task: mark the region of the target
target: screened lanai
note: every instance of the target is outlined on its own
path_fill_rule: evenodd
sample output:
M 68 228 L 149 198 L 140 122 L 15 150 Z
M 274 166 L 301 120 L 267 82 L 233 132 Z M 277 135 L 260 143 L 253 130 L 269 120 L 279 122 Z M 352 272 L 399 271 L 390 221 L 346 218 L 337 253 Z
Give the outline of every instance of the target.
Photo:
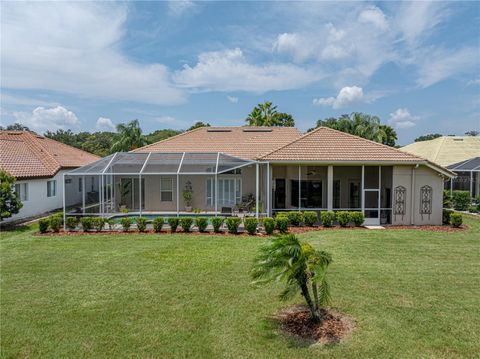
M 64 211 L 66 215 L 93 215 L 108 216 L 124 213 L 132 213 L 140 216 L 151 213 L 165 213 L 177 216 L 184 212 L 198 211 L 214 215 L 245 208 L 245 212 L 252 212 L 259 217 L 264 211 L 267 191 L 261 186 L 267 183 L 269 167 L 264 163 L 232 156 L 221 152 L 139 153 L 124 153 L 118 152 L 88 165 L 72 170 L 64 175 L 65 183 L 72 183 L 75 190 L 64 193 Z
M 450 165 L 451 166 L 446 167 L 457 174 L 457 177 L 450 179 L 446 185 L 450 190 L 450 191 L 457 190 L 469 191 L 472 198 L 480 195 L 480 157 L 474 157 L 474 158 Z

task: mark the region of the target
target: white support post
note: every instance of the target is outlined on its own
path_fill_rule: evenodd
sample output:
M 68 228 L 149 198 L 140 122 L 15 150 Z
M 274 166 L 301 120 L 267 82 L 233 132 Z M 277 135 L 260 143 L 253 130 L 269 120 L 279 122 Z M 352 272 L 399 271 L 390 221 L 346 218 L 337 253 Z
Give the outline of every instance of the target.
M 180 210 L 179 203 L 179 175 L 177 172 L 176 181 L 176 209 L 177 211 L 176 216 L 179 217 L 179 208 Z
M 267 172 L 266 177 L 267 177 L 266 190 L 266 215 L 269 216 L 270 216 L 270 194 L 271 196 L 270 185 L 271 180 L 270 177 L 270 163 L 268 163 L 266 164 L 267 168 Z
M 103 175 L 104 174 L 100 175 L 99 188 L 100 212 L 100 216 L 103 217 L 103 186 L 104 180 Z
M 142 178 L 140 173 L 139 176 L 139 216 L 142 217 Z
M 332 211 L 333 209 L 333 166 L 329 164 L 327 171 L 327 207 L 328 211 Z
M 215 173 L 214 188 L 214 193 L 215 199 L 214 203 L 215 207 L 215 216 L 218 216 L 218 175 L 219 174 Z
M 298 211 L 300 211 L 301 205 L 301 165 L 299 165 L 298 168 Z
M 82 176 L 82 214 L 85 215 L 85 180 L 86 180 L 85 176 Z
M 450 196 L 454 195 L 453 194 L 453 183 L 454 179 L 453 176 L 450 180 Z
M 380 212 L 381 214 L 381 166 L 379 166 L 379 181 L 378 190 L 379 188 L 378 195 L 378 218 L 380 222 L 381 217 Z
M 473 195 L 473 171 L 471 171 L 470 174 L 470 196 L 472 199 Z
M 65 172 L 63 175 L 63 184 L 62 188 L 63 196 L 63 226 L 64 232 L 66 229 L 66 205 L 65 192 L 66 194 L 65 187 Z
M 361 209 L 363 214 L 365 214 L 365 198 L 364 193 L 365 179 L 364 181 L 365 173 L 365 167 L 366 166 L 362 165 L 362 168 L 361 173 L 362 171 L 361 178 Z
M 256 202 L 255 215 L 257 219 L 259 216 L 259 164 L 257 161 L 256 166 L 256 194 L 255 198 Z

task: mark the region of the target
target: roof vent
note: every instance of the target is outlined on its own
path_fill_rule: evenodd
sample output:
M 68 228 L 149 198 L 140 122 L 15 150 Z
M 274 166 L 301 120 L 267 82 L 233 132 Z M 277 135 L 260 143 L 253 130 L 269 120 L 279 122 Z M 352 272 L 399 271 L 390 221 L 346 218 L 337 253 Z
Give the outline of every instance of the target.
M 457 141 L 463 141 L 463 138 L 455 138 L 452 140 Z
M 230 129 L 214 128 L 210 128 L 206 130 L 208 131 L 206 132 L 232 132 L 232 130 Z
M 245 128 L 244 127 L 243 132 L 271 132 L 274 131 L 270 128 Z

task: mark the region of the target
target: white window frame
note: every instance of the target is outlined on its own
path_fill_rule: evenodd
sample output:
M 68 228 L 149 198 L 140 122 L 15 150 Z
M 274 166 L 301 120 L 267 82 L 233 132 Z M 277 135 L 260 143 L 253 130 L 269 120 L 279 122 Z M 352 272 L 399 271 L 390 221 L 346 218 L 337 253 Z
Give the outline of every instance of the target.
M 173 186 L 174 188 L 173 182 L 173 178 L 169 177 L 161 177 L 160 180 L 160 202 L 173 202 L 174 193 L 173 192 Z M 171 189 L 167 190 L 166 189 L 162 189 L 162 181 L 164 180 L 169 180 L 171 184 Z M 171 199 L 169 200 L 162 200 L 162 193 L 166 192 L 165 193 L 171 192 Z
M 47 183 L 47 197 L 49 198 L 56 197 L 57 193 L 57 181 L 55 180 L 48 180 Z M 51 184 L 53 184 L 53 192 L 52 189 Z M 49 194 L 50 191 L 50 196 Z
M 233 202 L 234 206 L 242 202 L 242 193 L 243 188 L 242 183 L 242 178 L 240 177 L 228 176 L 230 177 L 223 177 L 217 179 L 219 188 L 218 193 L 219 199 L 217 204 L 221 206 L 228 205 L 232 205 Z M 206 178 L 206 190 L 205 194 L 206 202 L 207 207 L 214 207 L 215 203 L 215 181 L 214 177 Z M 230 193 L 230 185 L 233 181 L 233 195 L 232 202 L 226 202 L 224 197 L 225 191 L 225 181 L 229 181 L 228 187 Z M 210 195 L 208 195 L 210 186 Z M 228 199 L 230 201 L 230 195 Z
M 14 186 L 14 190 L 17 196 L 20 200 L 22 202 L 27 202 L 29 198 L 29 186 L 28 182 L 21 182 L 19 183 L 15 183 Z M 17 191 L 17 187 L 18 185 L 18 189 Z

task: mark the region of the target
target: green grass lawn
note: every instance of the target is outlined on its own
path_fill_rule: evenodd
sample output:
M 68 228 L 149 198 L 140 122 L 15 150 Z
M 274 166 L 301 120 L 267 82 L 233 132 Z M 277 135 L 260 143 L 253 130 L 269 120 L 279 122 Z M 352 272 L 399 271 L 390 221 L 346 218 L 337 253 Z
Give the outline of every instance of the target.
M 281 308 L 295 302 L 302 303 L 300 296 L 288 304 L 278 300 L 280 285 L 252 288 L 248 274 L 252 261 L 264 239 L 249 237 L 163 235 L 34 237 L 32 229 L 1 234 L 1 356 L 5 358 L 25 357 L 74 358 L 80 357 L 103 358 L 133 357 L 152 358 L 196 357 L 201 358 L 347 358 L 383 357 L 392 358 L 430 358 L 475 357 L 480 351 L 480 220 L 467 219 L 471 230 L 454 233 L 439 233 L 411 230 L 337 230 L 307 233 L 301 236 L 317 247 L 332 252 L 334 262 L 331 266 L 330 277 L 334 307 L 356 319 L 357 327 L 348 342 L 328 347 L 305 347 L 279 333 L 269 317 Z

